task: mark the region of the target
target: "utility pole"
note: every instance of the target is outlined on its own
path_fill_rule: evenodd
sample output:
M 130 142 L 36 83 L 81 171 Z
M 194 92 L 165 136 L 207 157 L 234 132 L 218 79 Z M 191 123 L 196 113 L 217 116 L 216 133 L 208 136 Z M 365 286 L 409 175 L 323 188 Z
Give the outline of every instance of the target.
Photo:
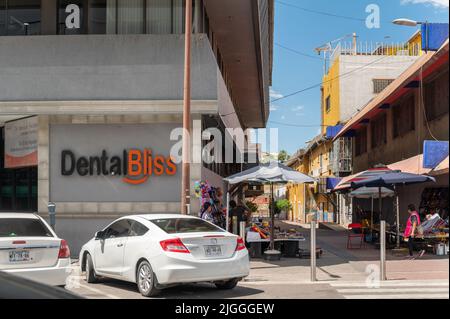
M 191 107 L 190 103 L 191 97 L 191 76 L 190 72 L 191 62 L 191 47 L 192 25 L 192 0 L 186 0 L 185 33 L 185 51 L 184 74 L 184 91 L 183 114 L 183 136 L 182 159 L 181 208 L 181 212 L 186 215 L 189 213 L 190 197 L 190 165 L 191 143 Z

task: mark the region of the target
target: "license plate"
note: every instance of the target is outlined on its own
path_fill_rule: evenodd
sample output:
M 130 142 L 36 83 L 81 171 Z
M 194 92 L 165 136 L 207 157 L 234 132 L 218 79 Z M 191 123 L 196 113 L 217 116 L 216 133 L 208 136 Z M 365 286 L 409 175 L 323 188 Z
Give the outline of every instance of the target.
M 211 245 L 209 246 L 205 246 L 205 256 L 210 257 L 219 256 L 223 255 L 222 254 L 221 246 L 217 245 Z
M 18 262 L 30 261 L 30 256 L 29 251 L 10 251 L 9 254 L 9 262 L 13 263 Z

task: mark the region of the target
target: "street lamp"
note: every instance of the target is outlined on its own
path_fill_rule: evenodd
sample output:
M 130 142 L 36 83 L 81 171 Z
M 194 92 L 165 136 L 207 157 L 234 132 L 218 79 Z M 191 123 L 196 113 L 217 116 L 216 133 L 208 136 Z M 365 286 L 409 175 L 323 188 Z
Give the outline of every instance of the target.
M 420 22 L 413 20 L 404 18 L 400 18 L 392 21 L 392 23 L 397 25 L 408 26 L 415 27 L 418 25 L 424 24 L 424 22 Z

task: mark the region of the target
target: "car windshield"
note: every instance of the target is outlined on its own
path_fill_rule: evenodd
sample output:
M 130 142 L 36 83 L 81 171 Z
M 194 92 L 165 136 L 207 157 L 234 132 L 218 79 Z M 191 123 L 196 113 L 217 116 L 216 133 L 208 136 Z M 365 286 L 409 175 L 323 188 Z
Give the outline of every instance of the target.
M 37 219 L 19 218 L 2 218 L 0 221 L 0 237 L 54 237 L 49 230 L 41 221 Z
M 224 232 L 224 230 L 212 224 L 200 219 L 188 218 L 166 218 L 164 219 L 160 219 L 152 220 L 150 221 L 156 225 L 164 231 L 169 234 L 184 233 L 189 233 L 212 232 Z

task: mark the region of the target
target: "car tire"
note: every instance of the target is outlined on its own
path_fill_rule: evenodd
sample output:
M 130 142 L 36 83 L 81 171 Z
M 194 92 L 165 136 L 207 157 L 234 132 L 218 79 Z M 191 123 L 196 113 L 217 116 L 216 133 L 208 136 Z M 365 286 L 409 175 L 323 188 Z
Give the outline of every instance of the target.
M 86 279 L 87 283 L 94 283 L 98 282 L 98 278 L 96 274 L 91 255 L 88 253 L 86 256 Z
M 214 283 L 217 288 L 223 290 L 229 290 L 234 289 L 237 285 L 239 281 L 239 279 L 231 279 L 231 280 L 219 282 L 216 282 Z
M 157 282 L 156 277 L 149 262 L 144 260 L 144 261 L 140 262 L 137 269 L 136 276 L 136 282 L 138 289 L 142 296 L 147 297 L 152 297 L 157 295 L 162 291 L 157 288 Z

